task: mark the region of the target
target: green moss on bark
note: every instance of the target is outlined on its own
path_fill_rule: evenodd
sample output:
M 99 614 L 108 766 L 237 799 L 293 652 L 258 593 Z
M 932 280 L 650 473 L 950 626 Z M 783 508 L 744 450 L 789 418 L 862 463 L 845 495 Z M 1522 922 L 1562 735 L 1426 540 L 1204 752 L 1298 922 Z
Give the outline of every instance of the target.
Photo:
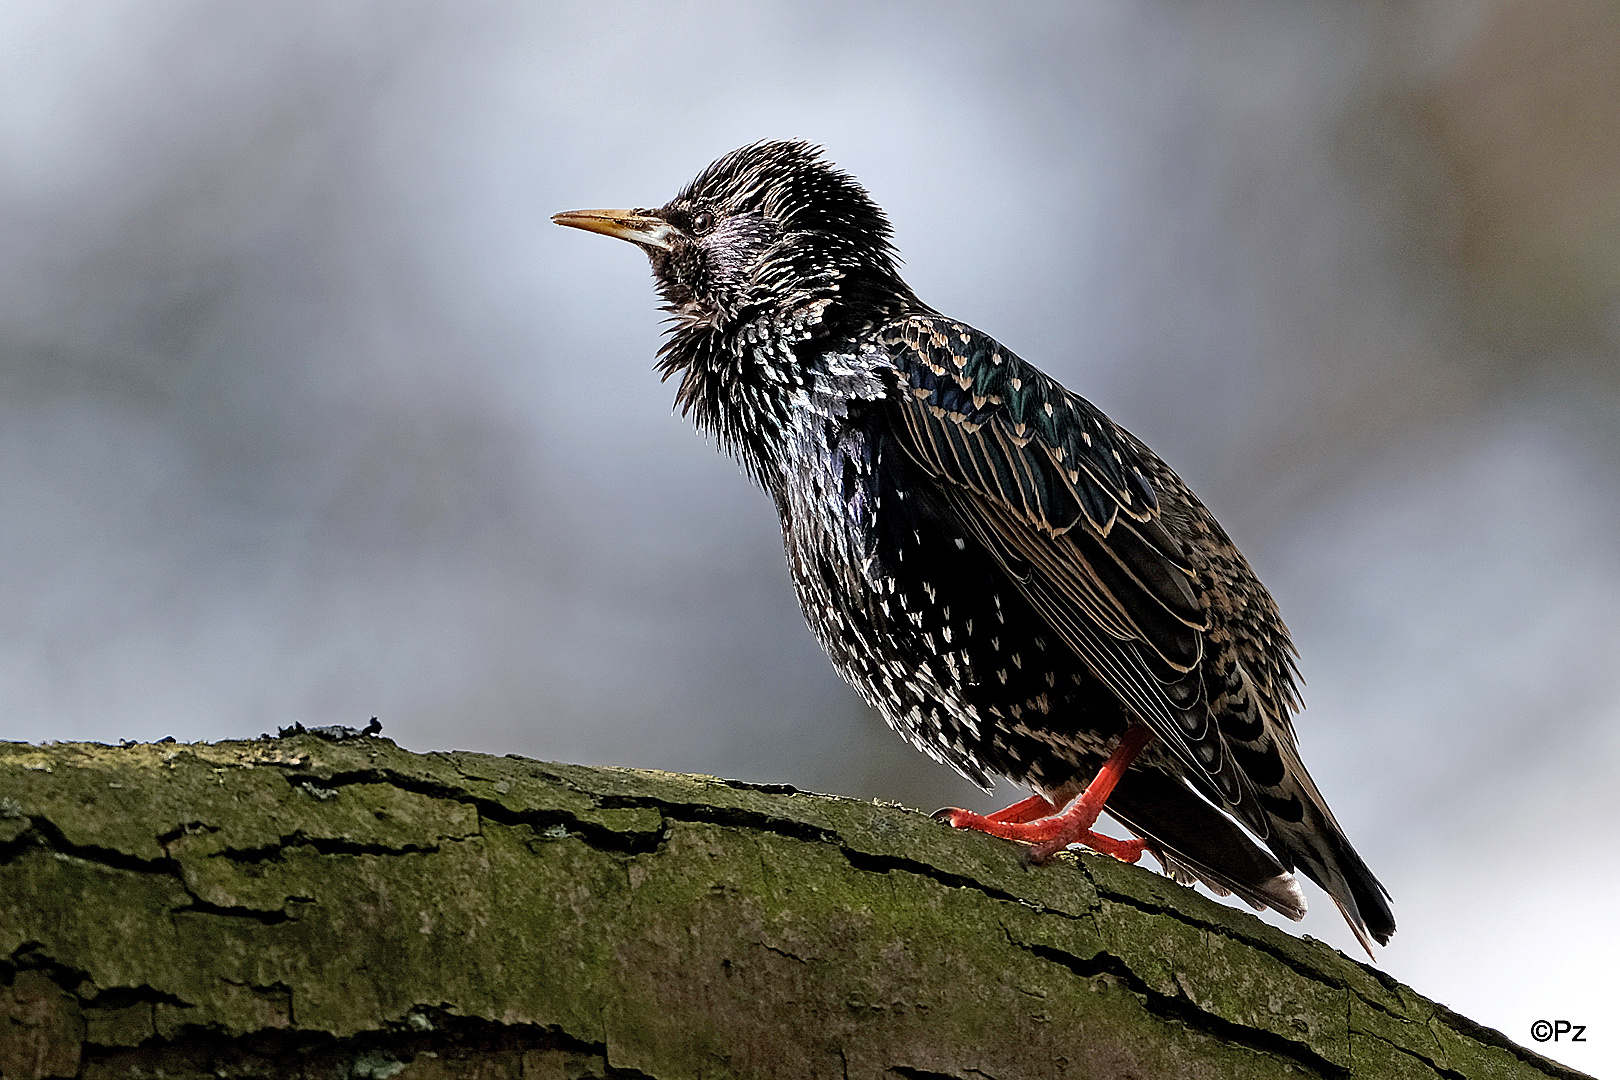
M 0 745 L 0 1076 L 305 1075 L 400 1077 L 986 1077 L 1575 1077 L 1322 945 L 1291 936 L 1142 869 L 1087 856 L 1032 871 L 1012 844 L 954 831 L 906 809 L 671 774 L 550 764 L 462 753 L 414 755 L 376 738 L 337 744 L 305 738 L 192 746 Z

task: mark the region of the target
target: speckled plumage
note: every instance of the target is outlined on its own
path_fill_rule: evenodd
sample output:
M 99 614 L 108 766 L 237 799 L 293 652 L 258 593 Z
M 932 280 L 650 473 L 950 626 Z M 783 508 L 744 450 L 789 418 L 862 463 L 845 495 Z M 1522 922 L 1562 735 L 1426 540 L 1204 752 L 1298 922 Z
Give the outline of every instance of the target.
M 987 788 L 996 775 L 1027 784 L 1060 804 L 1082 787 L 1130 725 L 1145 724 L 1155 738 L 1115 790 L 1107 809 L 1141 837 L 1172 873 L 1300 918 L 1305 903 L 1287 870 L 1298 866 L 1331 894 L 1360 938 L 1386 941 L 1395 928 L 1382 888 L 1350 846 L 1298 757 L 1290 715 L 1298 708 L 1292 645 L 1272 599 L 1208 510 L 1154 453 L 1098 410 L 990 338 L 929 308 L 898 278 L 887 219 L 861 188 L 803 142 L 766 142 L 739 149 L 718 161 L 658 210 L 572 212 L 557 221 L 638 242 L 647 252 L 673 325 L 659 367 L 679 380 L 679 405 L 736 457 L 777 503 L 794 586 L 809 623 L 841 674 L 910 742 Z M 1216 805 L 1266 843 L 1262 851 Z

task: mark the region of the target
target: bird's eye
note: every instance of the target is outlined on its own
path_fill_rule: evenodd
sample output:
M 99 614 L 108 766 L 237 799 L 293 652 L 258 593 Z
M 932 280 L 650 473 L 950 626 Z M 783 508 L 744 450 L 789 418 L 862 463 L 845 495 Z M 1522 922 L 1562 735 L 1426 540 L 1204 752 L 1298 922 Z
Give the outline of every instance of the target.
M 693 235 L 700 236 L 712 230 L 715 224 L 715 217 L 713 213 L 707 210 L 699 210 L 692 216 L 690 229 Z

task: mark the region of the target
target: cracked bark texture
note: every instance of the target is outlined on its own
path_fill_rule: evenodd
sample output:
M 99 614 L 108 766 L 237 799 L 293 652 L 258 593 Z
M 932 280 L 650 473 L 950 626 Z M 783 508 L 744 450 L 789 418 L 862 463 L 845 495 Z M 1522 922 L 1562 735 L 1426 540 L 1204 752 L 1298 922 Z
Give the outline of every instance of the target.
M 701 777 L 554 764 L 465 753 L 410 754 L 381 738 L 335 742 L 303 737 L 208 745 L 0 744 L 0 1077 L 296 1076 L 398 1078 L 960 1078 L 1579 1077 L 1319 943 L 1296 938 L 1143 869 L 1088 855 L 1031 870 L 1014 844 L 951 830 L 912 810 Z

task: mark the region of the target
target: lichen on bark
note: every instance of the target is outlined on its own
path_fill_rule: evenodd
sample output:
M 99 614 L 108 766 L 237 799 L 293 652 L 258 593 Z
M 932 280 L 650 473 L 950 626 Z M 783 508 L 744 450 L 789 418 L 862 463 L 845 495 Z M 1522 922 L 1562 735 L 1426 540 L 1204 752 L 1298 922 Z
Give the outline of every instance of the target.
M 574 766 L 464 753 L 411 754 L 380 738 L 335 743 L 307 737 L 197 745 L 0 744 L 0 1077 L 230 1076 L 794 1078 L 903 1077 L 1578 1077 L 1319 943 L 1294 937 L 1141 868 L 1083 855 L 1032 871 L 1012 844 L 950 830 L 912 810 L 694 776 Z

